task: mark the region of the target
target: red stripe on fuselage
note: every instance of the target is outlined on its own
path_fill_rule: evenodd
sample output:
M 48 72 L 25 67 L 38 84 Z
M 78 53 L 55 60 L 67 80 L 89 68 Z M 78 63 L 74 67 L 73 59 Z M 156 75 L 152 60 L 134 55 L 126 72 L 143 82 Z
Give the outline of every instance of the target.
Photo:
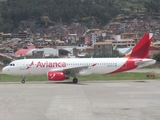
M 124 66 L 122 66 L 118 69 L 108 74 L 110 74 L 122 72 L 129 70 L 131 70 L 136 68 L 139 66 L 135 65 L 136 60 L 137 61 L 143 61 L 141 59 L 137 60 L 138 59 L 130 59 L 130 58 L 122 65 Z

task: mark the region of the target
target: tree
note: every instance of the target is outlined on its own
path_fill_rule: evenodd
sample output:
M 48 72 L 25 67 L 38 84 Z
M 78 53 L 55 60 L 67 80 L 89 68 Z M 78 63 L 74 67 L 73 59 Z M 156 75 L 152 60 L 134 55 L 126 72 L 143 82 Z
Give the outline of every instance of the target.
M 86 58 L 90 58 L 93 57 L 89 54 L 87 54 L 83 57 Z
M 118 15 L 120 11 L 119 12 L 120 8 L 117 1 L 116 3 L 114 0 L 65 0 L 45 0 L 47 1 L 41 0 L 6 0 L 2 2 L 1 1 L 0 9 L 0 13 L 3 21 L 0 21 L 1 24 L 2 22 L 7 30 L 7 26 L 5 24 L 10 25 L 10 31 L 12 27 L 16 28 L 21 20 L 26 20 L 31 18 L 35 18 L 39 19 L 41 16 L 46 15 L 53 21 L 58 22 L 62 22 L 68 24 L 75 21 L 80 22 L 85 25 L 96 27 L 100 27 L 106 25 L 110 20 Z M 94 22 L 94 25 L 90 25 L 92 24 L 93 17 L 96 22 Z M 3 32 L 3 25 L 1 28 Z
M 156 53 L 158 54 L 154 54 L 153 59 L 154 59 L 158 62 L 160 62 L 160 53 Z
M 112 56 L 115 57 L 121 57 L 125 55 L 121 54 L 120 54 L 118 50 L 113 50 Z
M 159 13 L 160 11 L 160 1 L 158 0 L 148 0 L 150 1 L 146 1 L 144 4 L 145 9 L 146 8 L 148 13 L 152 14 Z
M 6 65 L 10 63 L 12 61 L 9 59 L 4 57 L 5 58 L 2 58 L 3 65 L 4 63 Z

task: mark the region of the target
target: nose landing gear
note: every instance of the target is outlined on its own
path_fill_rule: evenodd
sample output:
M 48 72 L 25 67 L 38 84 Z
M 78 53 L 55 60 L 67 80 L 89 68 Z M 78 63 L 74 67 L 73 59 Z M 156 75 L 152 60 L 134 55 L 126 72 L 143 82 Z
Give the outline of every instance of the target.
M 25 76 L 23 76 L 21 82 L 23 85 L 25 82 Z

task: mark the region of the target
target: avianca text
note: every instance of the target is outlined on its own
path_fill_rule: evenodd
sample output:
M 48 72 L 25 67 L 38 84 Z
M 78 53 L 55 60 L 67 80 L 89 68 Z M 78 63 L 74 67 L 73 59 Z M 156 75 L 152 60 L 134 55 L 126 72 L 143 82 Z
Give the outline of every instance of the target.
M 57 67 L 66 67 L 66 63 L 64 62 L 51 62 L 45 61 L 47 62 L 41 62 L 39 61 L 36 66 L 37 67 L 43 67 L 41 68 L 46 67 L 50 67 L 48 68 Z

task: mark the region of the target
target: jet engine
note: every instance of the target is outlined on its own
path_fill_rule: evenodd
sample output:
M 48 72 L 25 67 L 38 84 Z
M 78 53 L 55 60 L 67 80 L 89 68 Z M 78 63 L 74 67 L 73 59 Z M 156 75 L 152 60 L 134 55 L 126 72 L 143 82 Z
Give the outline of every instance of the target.
M 48 72 L 47 76 L 48 78 L 48 80 L 53 81 L 61 81 L 67 79 L 69 79 L 69 75 L 68 75 L 63 72 Z

